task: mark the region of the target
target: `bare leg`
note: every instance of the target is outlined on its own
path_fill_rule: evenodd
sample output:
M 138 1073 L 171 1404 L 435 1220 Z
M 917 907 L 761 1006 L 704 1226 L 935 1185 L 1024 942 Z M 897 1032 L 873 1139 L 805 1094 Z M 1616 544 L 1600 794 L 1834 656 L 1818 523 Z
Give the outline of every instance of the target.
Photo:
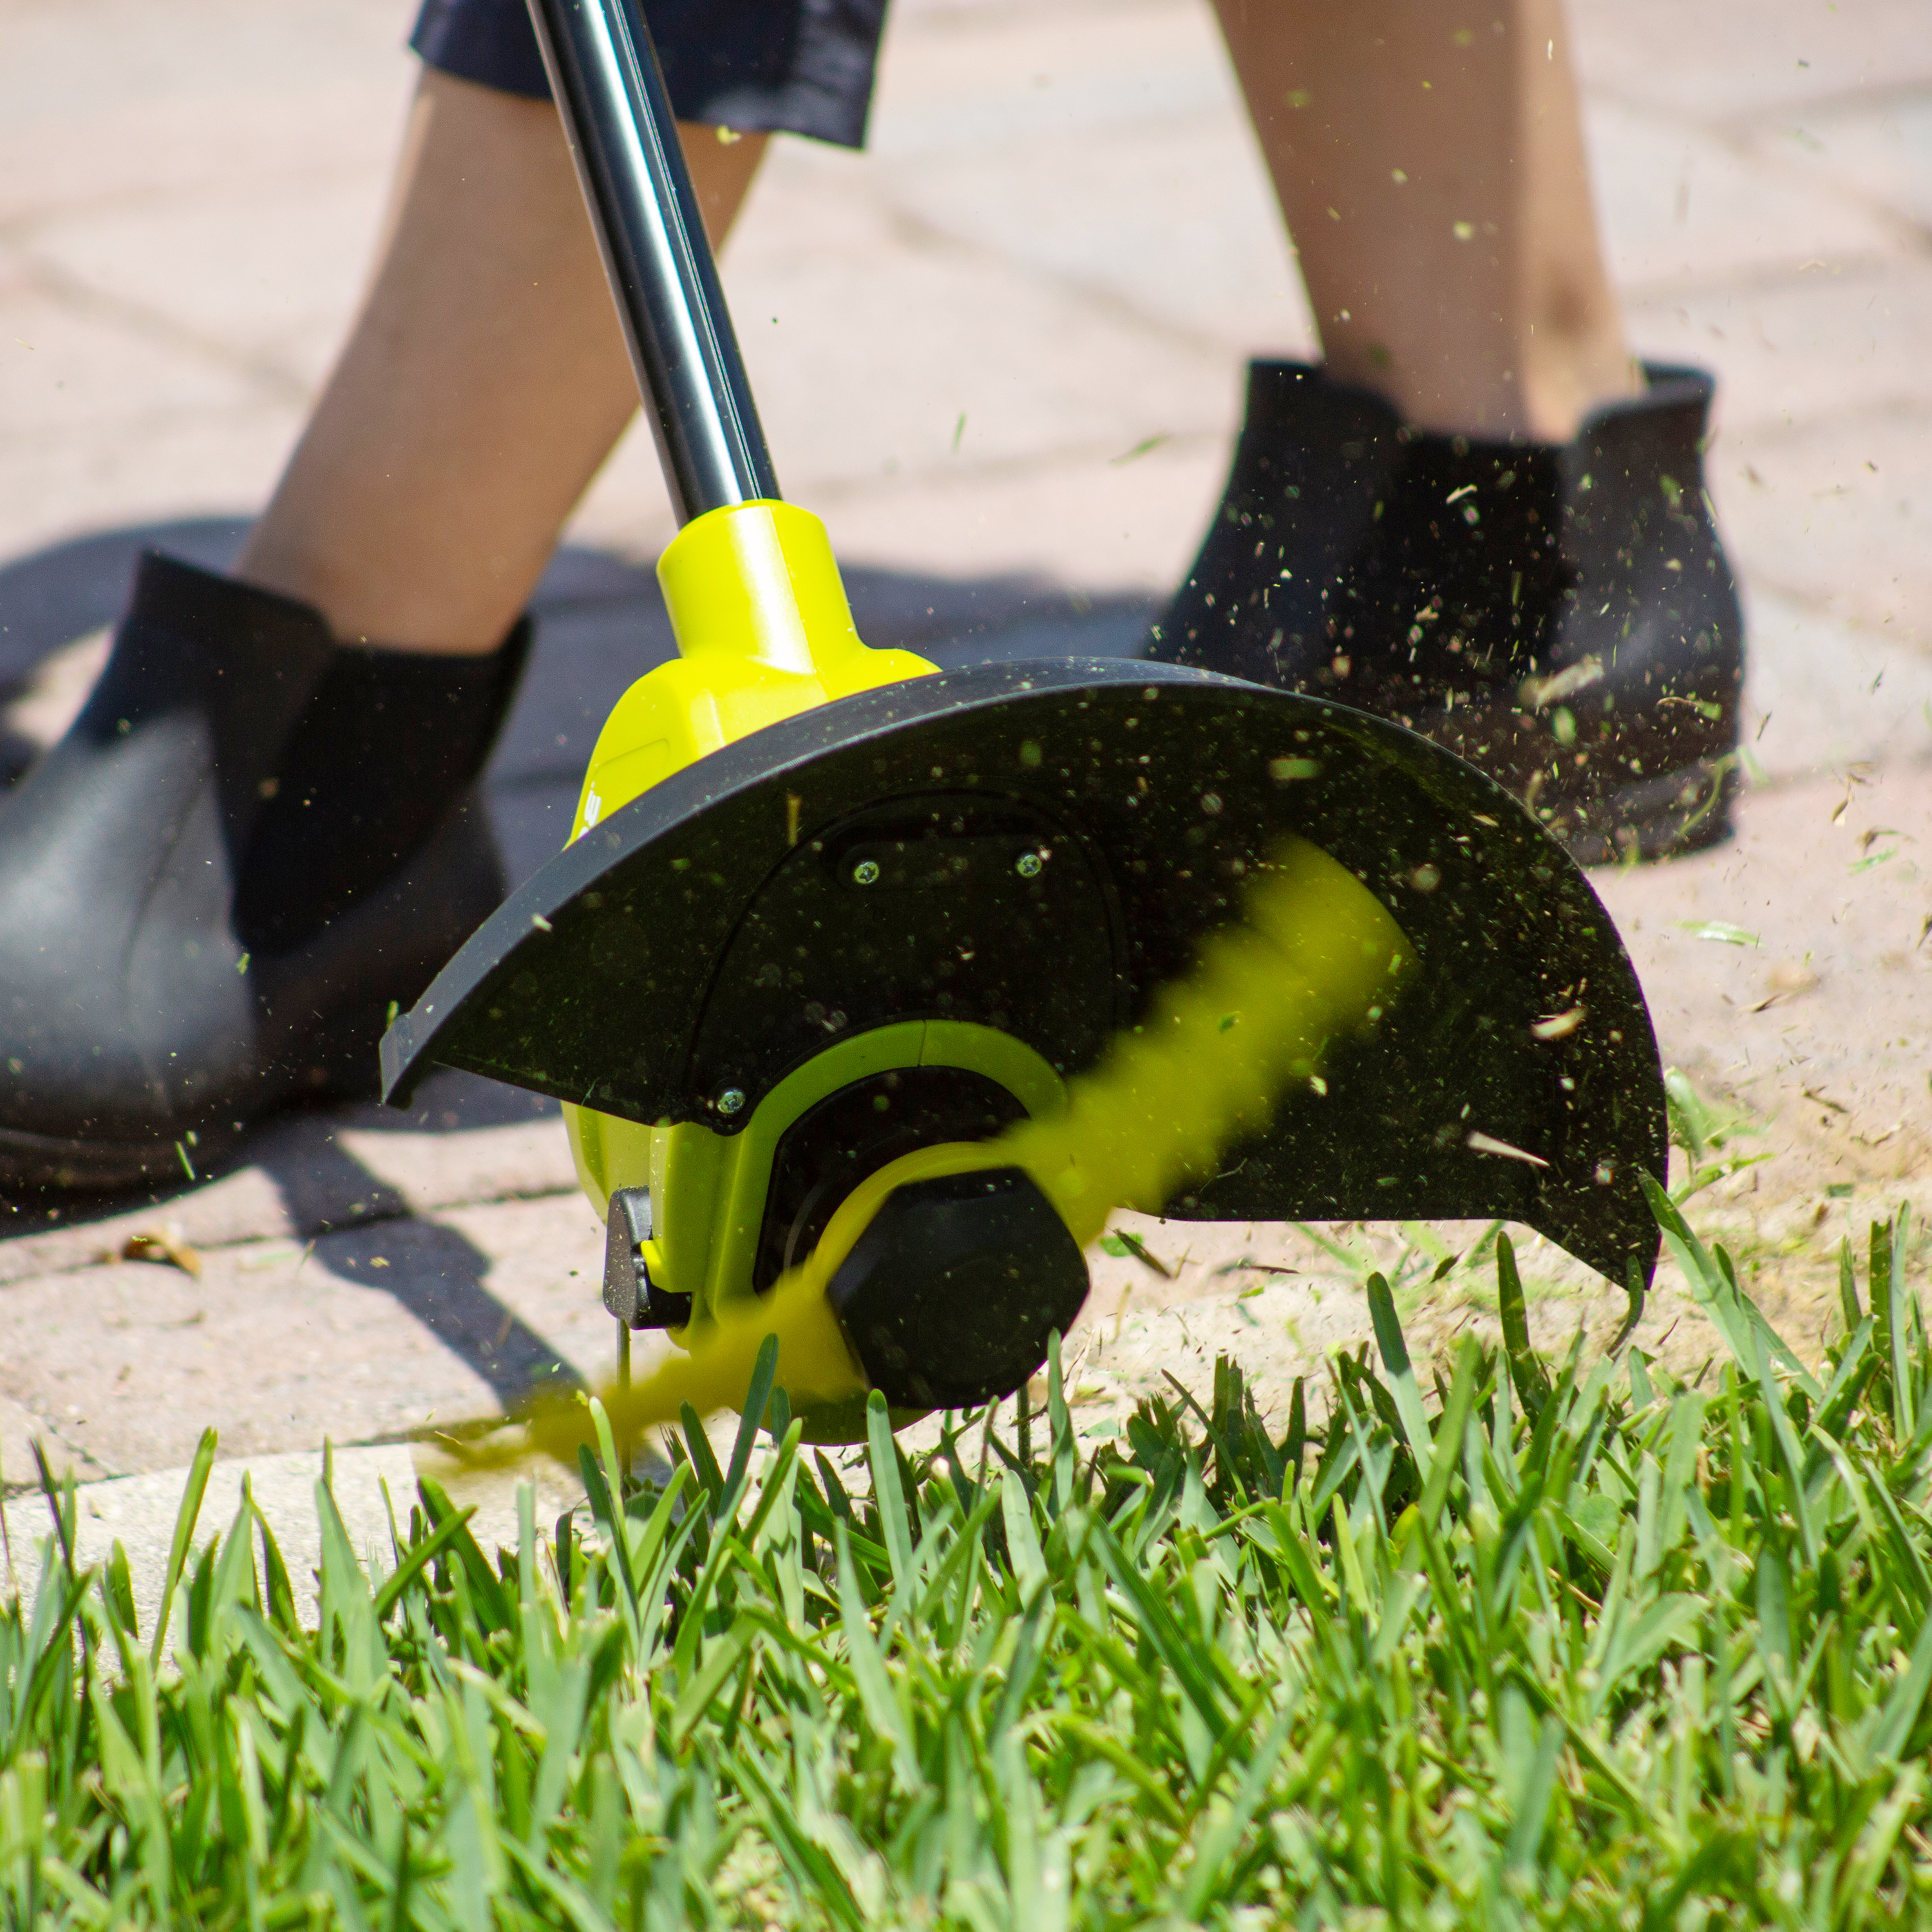
M 1601 256 L 1560 0 L 1215 0 L 1310 293 L 1329 369 L 1338 379 L 1382 392 L 1416 425 L 1442 431 L 1566 442 L 1591 407 L 1641 388 Z
M 318 605 L 339 637 L 398 649 L 467 654 L 493 649 L 515 620 L 550 556 L 564 520 L 638 406 L 634 378 L 555 108 L 483 88 L 426 70 L 409 121 L 391 210 L 362 313 L 279 484 L 236 567 L 242 578 Z M 724 145 L 713 129 L 680 128 L 713 241 L 722 239 L 748 188 L 766 143 L 762 135 Z

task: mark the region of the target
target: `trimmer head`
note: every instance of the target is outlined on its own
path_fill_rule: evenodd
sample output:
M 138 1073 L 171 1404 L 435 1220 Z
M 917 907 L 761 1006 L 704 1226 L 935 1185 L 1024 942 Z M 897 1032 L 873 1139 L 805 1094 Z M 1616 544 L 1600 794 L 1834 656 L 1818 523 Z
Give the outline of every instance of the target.
M 847 1392 L 864 1381 L 904 1409 L 974 1403 L 1019 1387 L 1084 1298 L 1082 1248 L 1117 1204 L 1198 1220 L 1508 1217 L 1533 1226 L 1620 1282 L 1649 1279 L 1659 1243 L 1639 1181 L 1666 1159 L 1663 1083 L 1642 997 L 1610 920 L 1574 864 L 1498 785 L 1423 739 L 1343 707 L 1179 668 L 1081 660 L 952 671 L 859 642 L 823 525 L 779 496 L 645 28 L 633 0 L 530 0 L 682 528 L 658 566 L 682 656 L 638 681 L 606 724 L 586 781 L 572 842 L 482 928 L 382 1042 L 386 1095 L 400 1100 L 431 1061 L 465 1068 L 566 1100 L 580 1179 L 607 1227 L 605 1303 L 622 1324 L 718 1334 L 782 1279 L 805 1286 L 824 1352 L 799 1337 L 794 1360 L 831 1364 L 806 1420 L 821 1438 L 864 1428 Z
M 1638 983 L 1610 919 L 1580 872 L 1498 785 L 1412 733 L 1339 706 L 1178 668 L 1077 660 L 971 668 L 860 694 L 772 725 L 669 777 L 575 840 L 483 926 L 383 1043 L 386 1088 L 398 1096 L 434 1060 L 577 1102 L 613 1122 L 686 1124 L 729 1144 L 828 1054 L 840 1062 L 808 1100 L 764 1124 L 770 1156 L 739 1188 L 758 1220 L 745 1288 L 769 1286 L 840 1190 L 916 1139 L 983 1138 L 1095 1061 L 1116 1030 L 1136 1024 L 1153 988 L 1184 974 L 1200 938 L 1236 916 L 1242 884 L 1285 832 L 1322 848 L 1364 881 L 1410 939 L 1420 967 L 1378 1027 L 1332 1047 L 1322 1082 L 1284 1095 L 1269 1128 L 1163 1210 L 1188 1220 L 1506 1217 L 1532 1226 L 1619 1282 L 1651 1274 L 1659 1240 L 1637 1177 L 1664 1168 L 1666 1120 L 1655 1043 Z

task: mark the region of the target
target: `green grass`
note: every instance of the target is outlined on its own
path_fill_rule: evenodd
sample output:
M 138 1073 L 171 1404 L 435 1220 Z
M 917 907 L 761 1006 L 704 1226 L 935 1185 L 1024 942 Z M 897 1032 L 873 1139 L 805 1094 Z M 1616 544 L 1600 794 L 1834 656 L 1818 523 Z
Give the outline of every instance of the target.
M 269 1528 L 247 1505 L 230 1533 L 190 1562 L 190 1500 L 176 1540 L 172 1633 L 136 1630 L 124 1561 L 92 1576 L 52 1556 L 35 1603 L 0 1612 L 0 1923 L 113 1927 L 859 1926 L 1880 1924 L 1932 1918 L 1924 1750 L 1932 1736 L 1932 1348 L 1900 1264 L 1903 1229 L 1878 1228 L 1867 1268 L 1845 1262 L 1844 1334 L 1808 1372 L 1660 1196 L 1670 1239 L 1731 1355 L 1692 1388 L 1642 1360 L 1543 1363 L 1528 1350 L 1510 1249 L 1497 1245 L 1504 1348 L 1466 1340 L 1445 1382 L 1416 1374 L 1385 1282 L 1369 1282 L 1379 1350 L 1339 1363 L 1322 1427 L 1305 1391 L 1266 1427 L 1228 1364 L 1198 1412 L 1153 1404 L 1100 1456 L 1079 1460 L 1058 1379 L 1030 1463 L 982 1426 L 910 1462 L 874 1416 L 869 1457 L 848 1468 L 805 1451 L 775 1394 L 769 1448 L 746 1431 L 724 1470 L 694 1428 L 671 1484 L 613 1502 L 611 1450 L 586 1462 L 592 1520 L 540 1533 L 526 1499 L 519 1549 L 490 1556 L 428 1483 L 380 1575 L 358 1568 L 325 1490 L 319 1628 L 302 1628 Z

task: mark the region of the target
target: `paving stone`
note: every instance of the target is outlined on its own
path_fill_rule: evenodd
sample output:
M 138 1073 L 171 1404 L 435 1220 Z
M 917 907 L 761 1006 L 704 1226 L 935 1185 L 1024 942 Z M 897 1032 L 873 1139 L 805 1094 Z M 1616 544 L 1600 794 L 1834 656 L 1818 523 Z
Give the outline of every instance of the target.
M 1147 104 L 1132 142 L 1102 139 L 1077 118 L 1034 117 L 1022 134 L 1008 133 L 996 142 L 949 140 L 898 148 L 882 142 L 878 190 L 903 222 L 1113 302 L 1178 339 L 1239 354 L 1260 348 L 1307 353 L 1314 343 L 1313 328 L 1258 149 L 1238 104 L 1217 39 L 1197 50 L 1189 36 L 1188 70 L 1211 61 L 1208 84 L 1190 88 L 1165 112 Z M 1046 97 L 1064 106 L 1065 89 L 1057 86 Z M 1144 102 L 1153 83 L 1125 98 Z
M 399 140 L 407 100 L 417 81 L 416 63 L 392 48 L 380 52 L 365 40 L 353 74 L 287 74 L 221 95 L 214 112 L 205 94 L 165 92 L 156 82 L 130 98 L 98 82 L 83 70 L 110 36 L 107 28 L 92 28 L 80 60 L 70 26 L 64 62 L 21 65 L 56 98 L 67 92 L 67 103 L 56 111 L 0 110 L 0 223 L 12 236 L 29 238 L 71 216 L 88 217 L 110 206 L 230 188 L 237 177 L 236 156 L 245 154 L 250 182 L 292 184 L 360 178 L 373 185 L 385 178 Z M 181 32 L 185 9 L 163 16 L 173 49 L 207 58 L 219 34 Z M 20 50 L 13 32 L 24 8 L 9 14 L 9 75 Z M 316 264 L 319 279 L 333 266 L 325 258 Z
M 88 1267 L 116 1256 L 133 1236 L 162 1232 L 193 1250 L 219 1250 L 242 1242 L 307 1238 L 477 1202 L 541 1198 L 575 1190 L 576 1180 L 556 1103 L 467 1076 L 442 1072 L 427 1081 L 408 1113 L 374 1106 L 286 1115 L 252 1136 L 242 1153 L 247 1163 L 207 1182 L 102 1202 L 17 1200 L 4 1204 L 9 1238 L 0 1240 L 0 1285 Z
M 1932 756 L 1932 658 L 1886 632 L 1851 628 L 1775 593 L 1758 590 L 1748 595 L 1748 651 L 1744 710 L 1744 737 L 1757 775 L 1775 781 L 1896 763 L 1923 769 Z
M 64 1480 L 70 1474 L 82 1482 L 97 1479 L 106 1473 L 97 1463 L 68 1442 L 56 1426 L 13 1400 L 0 1396 L 0 1495 L 36 1486 L 40 1480 L 35 1450 L 37 1445 L 56 1480 Z
M 1792 1199 L 1818 1202 L 1826 1185 L 1852 1187 L 1875 1213 L 1894 1188 L 1923 1194 L 1932 1146 L 1932 1066 L 1924 1044 L 1932 1034 L 1932 962 L 1922 933 L 1932 903 L 1932 796 L 1922 758 L 1752 792 L 1741 808 L 1735 842 L 1665 867 L 1598 873 L 1595 882 L 1630 951 L 1648 994 L 1664 1056 L 1718 1094 L 1741 1100 L 1762 1126 L 1767 1160 L 1750 1179 L 1760 1206 Z
M 1763 0 L 1702 0 L 1688 8 L 1674 0 L 1572 0 L 1566 10 L 1579 66 L 1592 90 L 1673 110 L 1688 118 L 1714 123 L 1799 118 L 1816 104 L 1863 93 L 1899 92 L 1932 81 L 1932 43 L 1924 32 L 1922 0 L 1859 0 L 1858 5 L 1766 4 Z
M 261 178 L 250 170 L 215 188 L 199 183 L 192 192 L 100 208 L 38 224 L 25 250 L 33 266 L 78 304 L 139 320 L 142 334 L 164 337 L 245 370 L 276 396 L 304 404 L 320 384 L 340 344 L 346 290 L 352 298 L 358 281 L 343 272 L 367 256 L 382 211 L 385 183 L 374 169 L 365 176 Z
M 1911 403 L 1788 427 L 1726 434 L 1708 464 L 1709 480 L 1736 562 L 1750 579 L 1849 622 L 1922 646 L 1932 642 L 1932 550 L 1924 540 L 1932 493 L 1932 403 Z
M 1066 453 L 1015 470 L 991 467 L 916 478 L 895 488 L 832 495 L 820 509 L 841 553 L 878 558 L 914 568 L 923 565 L 956 574 L 1015 569 L 1057 576 L 1073 586 L 1108 586 L 1163 600 L 1194 558 L 1225 484 L 1244 372 L 1232 367 L 1222 374 L 1228 434 L 1174 436 L 1143 452 L 1138 442 Z
M 236 505 L 260 502 L 272 487 L 299 427 L 302 411 L 294 404 L 272 404 L 256 398 L 217 410 L 178 401 L 168 393 L 168 383 L 181 366 L 178 358 L 158 386 L 153 405 L 118 422 L 108 416 L 32 440 L 0 438 L 0 525 L 10 556 L 106 527 L 170 522 L 201 512 L 232 515 Z
M 764 284 L 761 307 L 779 315 L 781 327 L 746 330 L 748 359 L 775 448 L 785 450 L 788 488 L 808 501 L 823 487 L 877 481 L 891 464 L 900 478 L 945 472 L 964 457 L 976 466 L 1009 468 L 1070 448 L 1110 458 L 1148 436 L 1215 424 L 1223 381 L 1215 358 L 1183 352 L 1107 304 L 1020 272 L 979 250 L 931 244 L 854 256 L 814 249 L 794 260 L 782 290 Z M 824 314 L 847 305 L 860 260 L 865 262 L 866 297 L 846 326 L 813 340 L 808 357 L 789 348 L 784 318 Z
M 894 474 L 869 484 L 812 491 L 809 506 L 825 520 L 841 560 L 967 584 L 1040 579 L 1090 600 L 1110 592 L 1163 598 L 1193 556 L 1222 492 L 1245 372 L 1232 364 L 1221 373 L 1222 431 L 1144 438 L 1052 456 L 1020 466 L 961 463 L 914 478 Z M 572 525 L 577 540 L 626 554 L 652 554 L 676 532 L 666 513 L 659 524 L 640 508 L 647 490 L 662 494 L 647 435 L 634 429 L 593 485 Z M 878 637 L 860 617 L 862 635 Z
M 297 1241 L 256 1241 L 201 1252 L 199 1280 L 175 1268 L 134 1262 L 16 1282 L 0 1292 L 0 1392 L 58 1426 L 64 1438 L 108 1470 L 125 1473 L 185 1463 L 202 1426 L 213 1425 L 238 1454 L 382 1439 L 502 1412 L 536 1387 L 564 1386 L 572 1376 L 606 1374 L 612 1358 L 612 1324 L 600 1305 L 602 1233 L 578 1195 L 405 1218 Z
M 1796 272 L 1636 300 L 1628 308 L 1630 331 L 1646 354 L 1658 359 L 1695 361 L 1714 370 L 1720 384 L 1717 414 L 1722 435 L 1829 422 L 1855 425 L 1862 417 L 1901 407 L 1932 406 L 1932 374 L 1928 371 L 1923 346 L 1932 330 L 1932 267 L 1922 262 L 1812 258 Z
M 1753 136 L 1751 146 L 1796 171 L 1858 194 L 1900 220 L 1923 228 L 1932 225 L 1932 84 L 1912 92 L 1888 89 L 1870 98 L 1828 102 L 1807 108 L 1794 119 Z
M 176 10 L 158 10 L 138 0 L 89 0 L 83 17 L 59 0 L 30 0 L 10 8 L 7 22 L 8 60 L 0 70 L 0 125 L 46 129 L 79 117 L 110 131 L 124 116 L 161 98 L 200 116 L 206 136 L 214 113 L 226 118 L 265 92 L 325 91 L 345 81 L 366 79 L 374 60 L 392 60 L 409 16 L 391 0 L 341 0 L 266 14 L 246 0 L 197 0 Z
M 0 462 L 10 455 L 10 470 L 22 466 L 29 450 L 44 451 L 51 432 L 66 436 L 111 428 L 152 428 L 158 422 L 238 411 L 256 400 L 254 386 L 244 374 L 194 346 L 157 335 L 136 316 L 92 310 L 43 285 L 17 289 L 0 308 L 0 322 L 7 332 L 0 358 Z
M 868 151 L 888 165 L 956 150 L 995 153 L 1036 136 L 1056 137 L 1070 130 L 1097 142 L 1118 134 L 1137 140 L 1160 124 L 1237 106 L 1237 87 L 1209 12 L 1172 0 L 1060 0 L 1050 8 L 1006 4 L 953 8 L 896 5 L 890 17 Z
M 1615 98 L 1591 99 L 1587 117 L 1594 184 L 1613 274 L 1620 288 L 1642 293 L 1654 288 L 1739 286 L 1750 291 L 1767 272 L 1821 257 L 1835 262 L 1904 254 L 1896 223 L 1847 184 L 1792 165 L 1774 146 L 1740 142 L 1678 111 L 1652 109 Z

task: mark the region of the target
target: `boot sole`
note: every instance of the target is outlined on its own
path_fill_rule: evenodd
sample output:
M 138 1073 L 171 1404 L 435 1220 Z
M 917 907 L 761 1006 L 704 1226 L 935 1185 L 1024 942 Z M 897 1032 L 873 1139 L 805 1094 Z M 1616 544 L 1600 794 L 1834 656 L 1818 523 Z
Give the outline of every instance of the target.
M 190 1145 L 186 1127 L 176 1137 L 130 1142 L 65 1139 L 0 1126 L 0 1191 L 109 1194 L 160 1184 L 182 1185 L 206 1180 L 254 1131 L 276 1114 L 298 1107 L 373 1100 L 380 1090 L 368 1017 L 358 1015 L 338 1019 L 312 1045 L 302 1076 L 283 1078 L 239 1126 L 197 1125 Z
M 71 1140 L 39 1136 L 13 1129 L 0 1129 L 0 1190 L 35 1192 L 113 1193 L 164 1182 L 183 1183 L 203 1177 L 203 1167 L 219 1160 L 244 1138 L 232 1129 L 219 1135 L 199 1128 L 193 1148 L 181 1140 L 149 1140 L 136 1143 Z

